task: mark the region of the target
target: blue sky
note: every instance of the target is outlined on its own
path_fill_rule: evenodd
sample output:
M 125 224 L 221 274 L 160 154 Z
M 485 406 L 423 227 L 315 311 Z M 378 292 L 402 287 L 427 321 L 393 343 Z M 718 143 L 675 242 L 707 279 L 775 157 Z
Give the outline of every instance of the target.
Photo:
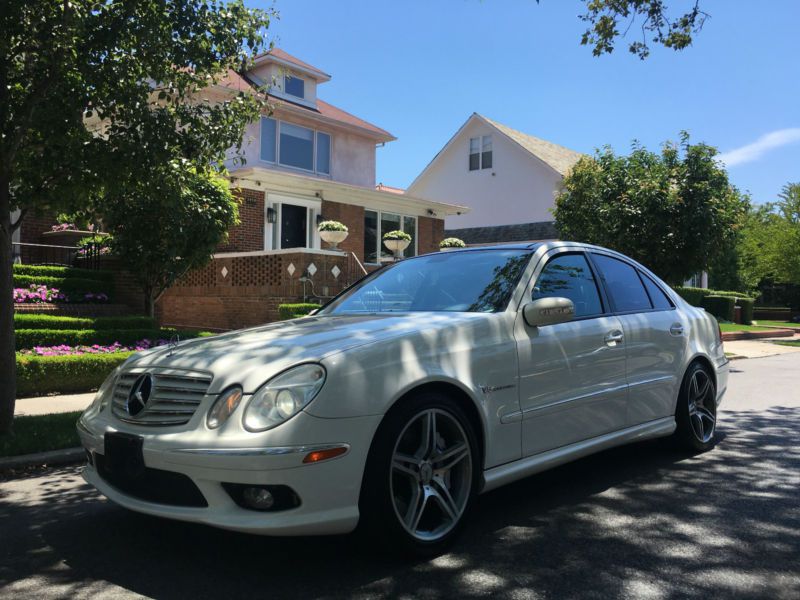
M 399 139 L 378 150 L 377 181 L 405 188 L 473 111 L 478 112 L 520 130 L 586 153 L 606 144 L 626 153 L 633 138 L 653 149 L 687 129 L 694 140 L 709 143 L 725 154 L 732 182 L 759 202 L 771 201 L 787 181 L 800 181 L 800 0 L 772 0 L 758 4 L 748 0 L 701 0 L 701 7 L 712 15 L 691 47 L 679 53 L 655 47 L 649 59 L 641 61 L 620 45 L 613 55 L 596 58 L 578 42 L 584 26 L 577 17 L 585 6 L 578 0 L 488 0 L 366 1 L 276 0 L 280 18 L 270 30 L 278 46 L 334 76 L 319 89 L 320 97 L 393 133 Z M 693 3 L 686 0 L 668 0 L 673 14 Z M 253 6 L 268 6 L 267 2 L 246 1 Z

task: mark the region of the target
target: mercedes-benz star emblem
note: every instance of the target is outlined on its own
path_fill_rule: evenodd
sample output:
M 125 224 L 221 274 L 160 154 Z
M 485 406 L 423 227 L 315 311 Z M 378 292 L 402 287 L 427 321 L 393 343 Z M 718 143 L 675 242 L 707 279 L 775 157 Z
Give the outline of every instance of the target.
M 139 376 L 135 381 L 129 393 L 126 404 L 126 409 L 129 415 L 135 416 L 144 410 L 150 398 L 153 386 L 153 381 L 152 377 L 148 372 Z

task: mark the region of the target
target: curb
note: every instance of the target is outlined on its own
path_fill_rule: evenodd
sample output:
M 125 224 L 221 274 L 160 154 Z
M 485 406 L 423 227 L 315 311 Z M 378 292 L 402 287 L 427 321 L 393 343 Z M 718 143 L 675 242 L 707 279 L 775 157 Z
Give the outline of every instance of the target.
M 744 331 L 722 332 L 722 342 L 748 340 L 756 340 L 769 338 L 792 337 L 796 334 L 796 330 L 784 328 L 776 328 L 770 331 Z
M 49 465 L 61 465 L 82 462 L 85 458 L 86 454 L 83 448 L 78 447 L 17 456 L 0 458 L 0 472 L 8 470 L 31 467 Z

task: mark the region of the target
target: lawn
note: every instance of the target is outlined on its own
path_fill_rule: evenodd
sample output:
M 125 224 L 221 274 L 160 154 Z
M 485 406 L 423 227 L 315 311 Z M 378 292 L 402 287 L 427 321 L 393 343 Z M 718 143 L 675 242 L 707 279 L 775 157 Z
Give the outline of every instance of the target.
M 61 449 L 78 447 L 81 445 L 76 429 L 76 423 L 81 413 L 81 411 L 55 414 L 15 417 L 13 423 L 13 433 L 0 435 L 0 457 L 14 456 Z
M 790 341 L 777 341 L 773 342 L 773 343 L 786 346 L 796 347 L 800 347 L 800 340 L 794 340 Z
M 733 323 L 720 323 L 720 328 L 723 333 L 726 332 L 751 331 L 769 331 L 769 329 L 761 326 L 746 325 Z
M 757 325 L 761 326 L 782 327 L 796 329 L 800 329 L 800 323 L 785 322 L 777 321 L 763 320 L 759 320 Z

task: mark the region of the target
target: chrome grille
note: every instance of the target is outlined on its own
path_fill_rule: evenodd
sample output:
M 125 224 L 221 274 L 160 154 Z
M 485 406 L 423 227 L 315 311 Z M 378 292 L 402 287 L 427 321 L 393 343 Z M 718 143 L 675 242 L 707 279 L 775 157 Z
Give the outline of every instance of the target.
M 115 383 L 112 404 L 112 410 L 115 417 L 124 422 L 150 426 L 170 426 L 186 424 L 194 414 L 202 401 L 212 381 L 211 375 L 207 373 L 169 369 L 150 369 L 140 368 L 126 371 L 119 374 Z M 128 397 L 136 379 L 144 373 L 149 373 L 153 379 L 152 392 L 144 410 L 134 416 L 130 415 L 126 408 Z

